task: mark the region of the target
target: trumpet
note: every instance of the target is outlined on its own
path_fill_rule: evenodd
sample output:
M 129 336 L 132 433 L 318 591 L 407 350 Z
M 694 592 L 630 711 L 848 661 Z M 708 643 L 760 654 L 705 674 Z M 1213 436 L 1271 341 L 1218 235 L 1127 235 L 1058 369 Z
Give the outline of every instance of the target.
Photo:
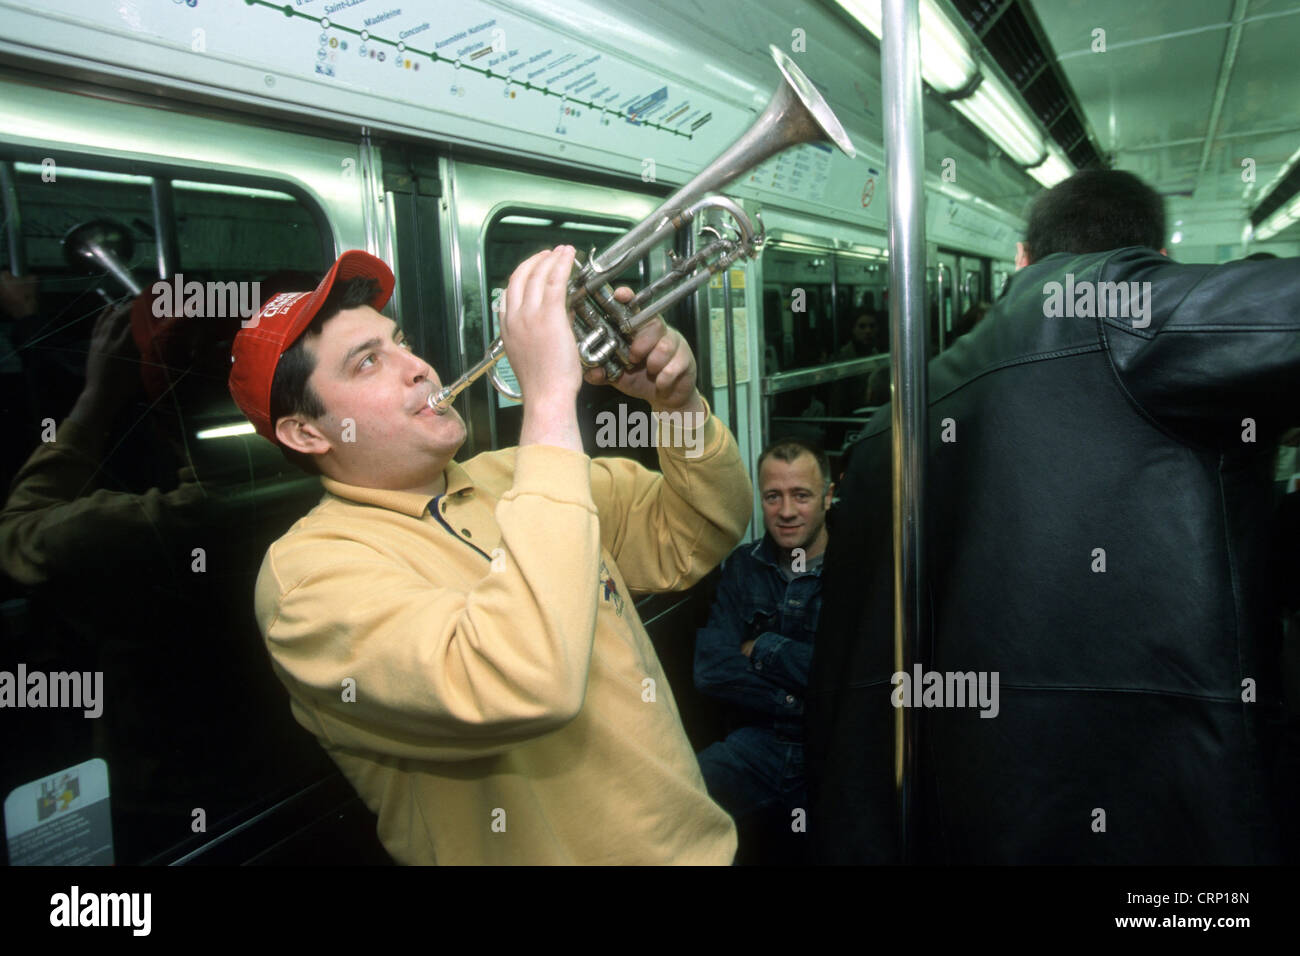
M 61 240 L 65 261 L 76 270 L 91 273 L 103 270 L 114 277 L 132 296 L 139 296 L 144 290 L 127 266 L 133 255 L 133 245 L 128 228 L 113 220 L 97 219 L 74 226 Z M 110 304 L 115 300 L 102 289 L 97 290 Z
M 627 349 L 641 326 L 694 291 L 736 261 L 759 255 L 765 237 L 760 218 L 758 229 L 738 204 L 724 196 L 713 194 L 768 158 L 797 144 L 830 141 L 851 159 L 857 154 L 841 123 L 812 83 L 784 52 L 772 45 L 769 49 L 783 80 L 765 109 L 746 132 L 644 220 L 600 253 L 574 259 L 574 273 L 569 282 L 567 304 L 573 315 L 573 331 L 582 364 L 587 368 L 603 368 L 608 382 L 616 381 L 633 366 Z M 700 232 L 709 239 L 702 249 L 685 258 L 670 253 L 671 269 L 624 304 L 617 301 L 609 280 L 678 230 L 711 210 L 731 219 L 733 228 L 705 225 Z M 499 392 L 517 401 L 523 398 L 499 376 L 495 365 L 506 352 L 499 336 L 481 359 L 458 379 L 429 396 L 428 403 L 437 414 L 444 414 L 461 392 L 485 373 Z

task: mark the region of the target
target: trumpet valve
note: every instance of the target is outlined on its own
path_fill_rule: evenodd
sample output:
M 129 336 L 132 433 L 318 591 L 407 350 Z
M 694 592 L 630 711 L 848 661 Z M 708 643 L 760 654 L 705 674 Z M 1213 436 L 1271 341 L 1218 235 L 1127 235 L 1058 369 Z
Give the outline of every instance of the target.
M 580 358 L 585 366 L 592 368 L 605 364 L 617 350 L 617 344 L 609 339 L 607 332 L 602 328 L 597 328 L 590 331 L 579 343 Z

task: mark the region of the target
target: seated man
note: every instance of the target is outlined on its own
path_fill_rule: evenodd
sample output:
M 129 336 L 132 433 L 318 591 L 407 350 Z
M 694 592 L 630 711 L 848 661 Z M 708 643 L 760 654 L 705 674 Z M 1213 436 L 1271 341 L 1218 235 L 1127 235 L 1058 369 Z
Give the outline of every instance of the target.
M 803 703 L 821 602 L 821 566 L 828 539 L 824 519 L 833 494 L 825 452 L 801 439 L 787 438 L 774 441 L 759 457 L 758 471 L 766 534 L 758 543 L 741 545 L 727 558 L 708 625 L 696 634 L 695 685 L 700 691 L 738 706 L 743 725 L 698 754 L 709 792 L 738 822 L 756 811 L 779 807 L 790 811 L 806 807 L 803 768 Z
M 660 476 L 618 457 L 590 460 L 582 451 L 575 400 L 583 377 L 564 298 L 575 250 L 563 246 L 525 260 L 508 282 L 501 336 L 525 397 L 520 446 L 453 461 L 467 431 L 455 411 L 436 416 L 426 403 L 440 381 L 380 309 L 391 295 L 395 277 L 381 261 L 361 252 L 345 252 L 314 292 L 276 295 L 236 340 L 230 390 L 259 432 L 320 473 L 326 492 L 319 505 L 270 547 L 258 578 L 256 606 L 259 624 L 297 720 L 312 731 L 375 813 L 382 844 L 401 863 L 731 863 L 736 839 L 732 821 L 708 796 L 662 668 L 627 593 L 685 588 L 705 574 L 738 540 L 748 521 L 750 486 L 735 443 L 695 389 L 696 363 L 682 336 L 655 319 L 631 345 L 631 356 L 645 365 L 624 375 L 616 387 L 680 418 L 691 432 L 672 448 L 667 424 L 659 445 Z

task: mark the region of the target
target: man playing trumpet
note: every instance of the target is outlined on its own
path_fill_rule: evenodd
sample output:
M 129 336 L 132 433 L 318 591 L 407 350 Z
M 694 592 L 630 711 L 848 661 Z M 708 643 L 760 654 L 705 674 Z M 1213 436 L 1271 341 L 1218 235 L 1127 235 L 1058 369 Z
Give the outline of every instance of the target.
M 749 520 L 751 487 L 735 442 L 695 390 L 696 362 L 684 338 L 657 319 L 641 328 L 630 350 L 636 364 L 614 387 L 691 426 L 705 412 L 698 458 L 659 443 L 660 476 L 626 459 L 586 457 L 579 434 L 575 399 L 584 376 L 565 303 L 574 249 L 562 247 L 530 257 L 510 276 L 501 335 L 526 403 L 519 446 L 453 461 L 467 434 L 458 414 L 435 415 L 427 401 L 441 383 L 431 367 L 411 352 L 398 326 L 379 312 L 393 291 L 394 276 L 381 261 L 361 252 L 345 252 L 314 292 L 275 296 L 235 341 L 230 391 L 259 432 L 323 478 L 322 502 L 270 547 L 258 577 L 255 609 L 276 672 L 289 691 L 294 718 L 312 732 L 377 815 L 380 840 L 401 863 L 731 863 L 737 841 L 731 819 L 709 798 L 659 661 L 627 594 L 687 588 L 715 566 L 738 541 Z M 585 380 L 601 384 L 605 372 L 592 369 Z

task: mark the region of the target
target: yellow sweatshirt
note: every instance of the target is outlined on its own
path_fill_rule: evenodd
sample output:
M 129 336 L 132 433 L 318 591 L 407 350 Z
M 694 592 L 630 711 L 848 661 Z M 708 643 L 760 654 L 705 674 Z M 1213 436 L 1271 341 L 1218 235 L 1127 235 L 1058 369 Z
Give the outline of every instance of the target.
M 737 847 L 733 821 L 709 797 L 660 663 L 628 593 L 685 589 L 714 567 L 740 539 L 750 515 L 752 488 L 730 432 L 711 414 L 704 424 L 700 457 L 686 458 L 681 448 L 659 448 L 662 477 L 627 459 L 598 458 L 543 444 L 486 453 L 446 469 L 447 493 L 438 497 L 357 487 L 325 479 L 326 496 L 268 550 L 257 581 L 256 612 L 277 674 L 289 690 L 294 716 L 319 740 L 378 818 L 379 838 L 397 862 L 412 864 L 729 864 Z

